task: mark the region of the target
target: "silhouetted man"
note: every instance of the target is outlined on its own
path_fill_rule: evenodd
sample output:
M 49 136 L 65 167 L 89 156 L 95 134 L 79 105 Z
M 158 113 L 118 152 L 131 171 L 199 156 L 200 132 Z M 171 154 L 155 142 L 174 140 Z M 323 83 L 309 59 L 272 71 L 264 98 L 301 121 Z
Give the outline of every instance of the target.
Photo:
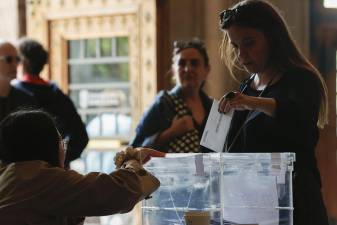
M 5 41 L 0 41 L 0 121 L 11 112 L 20 108 L 31 108 L 36 106 L 36 102 L 32 96 L 28 93 L 24 91 L 20 90 L 16 88 L 11 85 L 11 81 L 16 78 L 17 72 L 17 66 L 20 61 L 16 48 L 10 43 Z
M 66 164 L 79 157 L 86 146 L 88 142 L 88 135 L 85 127 L 73 103 L 69 97 L 62 92 L 56 84 L 45 80 L 40 77 L 40 73 L 48 60 L 48 54 L 41 44 L 34 40 L 26 38 L 22 38 L 19 43 L 18 48 L 21 60 L 20 66 L 22 66 L 23 76 L 21 80 L 15 82 L 14 86 L 24 91 L 31 92 L 37 101 L 38 105 L 51 114 L 56 117 L 61 134 L 64 139 L 68 140 L 66 159 Z

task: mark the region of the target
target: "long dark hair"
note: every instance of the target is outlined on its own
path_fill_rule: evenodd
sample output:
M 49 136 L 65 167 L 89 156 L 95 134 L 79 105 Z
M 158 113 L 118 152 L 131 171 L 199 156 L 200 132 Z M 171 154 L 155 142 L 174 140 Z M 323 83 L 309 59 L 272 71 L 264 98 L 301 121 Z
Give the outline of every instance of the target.
M 39 110 L 29 110 L 25 109 L 10 114 L 1 121 L 0 126 L 0 160 L 5 163 L 20 162 L 25 161 L 40 160 L 48 162 L 52 166 L 60 166 L 59 149 L 60 137 L 53 118 L 46 112 Z
M 291 35 L 283 18 L 275 7 L 263 0 L 245 0 L 236 4 L 230 8 L 221 12 L 220 17 L 220 29 L 223 31 L 224 35 L 221 48 L 222 57 L 230 72 L 235 79 L 233 72 L 234 68 L 240 68 L 240 66 L 237 62 L 235 52 L 229 40 L 227 30 L 230 26 L 234 25 L 242 27 L 252 28 L 262 32 L 268 41 L 270 49 L 269 65 L 277 72 L 282 73 L 291 68 L 301 68 L 307 71 L 309 71 L 316 76 L 320 84 L 320 97 L 321 101 L 319 114 L 318 125 L 320 128 L 327 124 L 328 120 L 327 88 L 323 78 L 319 72 L 304 56 L 297 47 Z

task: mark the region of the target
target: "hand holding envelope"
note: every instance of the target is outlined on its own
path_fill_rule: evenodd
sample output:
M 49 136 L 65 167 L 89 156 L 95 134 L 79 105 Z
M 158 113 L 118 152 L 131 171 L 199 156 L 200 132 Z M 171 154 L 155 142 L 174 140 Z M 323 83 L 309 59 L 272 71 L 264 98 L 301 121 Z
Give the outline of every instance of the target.
M 207 121 L 201 140 L 200 145 L 201 145 L 214 151 L 218 152 L 222 152 L 224 148 L 224 145 L 226 140 L 230 125 L 233 114 L 233 110 L 230 111 L 225 114 L 221 113 L 218 112 L 219 102 L 220 101 L 214 100 Z

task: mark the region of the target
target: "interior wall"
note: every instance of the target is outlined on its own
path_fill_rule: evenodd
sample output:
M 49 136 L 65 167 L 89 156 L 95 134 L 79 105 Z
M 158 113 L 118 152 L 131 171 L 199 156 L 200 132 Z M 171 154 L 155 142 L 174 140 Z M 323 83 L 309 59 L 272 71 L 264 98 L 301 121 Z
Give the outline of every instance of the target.
M 238 82 L 234 81 L 229 74 L 220 56 L 220 46 L 222 37 L 222 33 L 219 29 L 219 14 L 223 9 L 227 8 L 229 4 L 224 1 L 217 1 L 212 4 L 207 4 L 208 2 L 204 0 L 204 6 L 203 8 L 205 16 L 204 19 L 205 23 L 204 34 L 203 36 L 207 46 L 210 59 L 211 66 L 211 70 L 210 74 L 206 83 L 205 89 L 208 94 L 213 97 L 219 99 L 226 92 L 238 87 Z
M 0 27 L 0 38 L 6 40 L 13 42 L 15 42 L 22 34 L 20 31 L 20 27 L 21 23 L 19 21 L 19 0 L 13 0 L 9 1 L 0 1 L 1 26 Z M 22 24 L 24 28 L 26 24 Z
M 296 43 L 300 49 L 306 56 L 310 55 L 309 47 L 310 43 L 310 37 L 309 33 L 310 27 L 310 17 L 309 0 L 294 1 L 292 0 L 270 0 L 279 10 L 281 14 L 287 22 L 289 29 Z

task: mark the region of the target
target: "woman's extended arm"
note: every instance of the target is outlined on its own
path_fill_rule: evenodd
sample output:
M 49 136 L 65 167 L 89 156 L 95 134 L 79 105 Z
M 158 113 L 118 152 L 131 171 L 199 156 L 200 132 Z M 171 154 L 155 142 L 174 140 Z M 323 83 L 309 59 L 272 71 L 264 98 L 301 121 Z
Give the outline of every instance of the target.
M 229 98 L 223 97 L 220 102 L 219 107 L 219 112 L 221 112 L 226 113 L 232 109 L 237 110 L 254 110 L 262 112 L 272 117 L 275 115 L 276 103 L 275 99 L 273 98 L 258 97 L 248 96 L 244 94 L 238 92 L 234 92 L 235 96 L 231 98 Z

